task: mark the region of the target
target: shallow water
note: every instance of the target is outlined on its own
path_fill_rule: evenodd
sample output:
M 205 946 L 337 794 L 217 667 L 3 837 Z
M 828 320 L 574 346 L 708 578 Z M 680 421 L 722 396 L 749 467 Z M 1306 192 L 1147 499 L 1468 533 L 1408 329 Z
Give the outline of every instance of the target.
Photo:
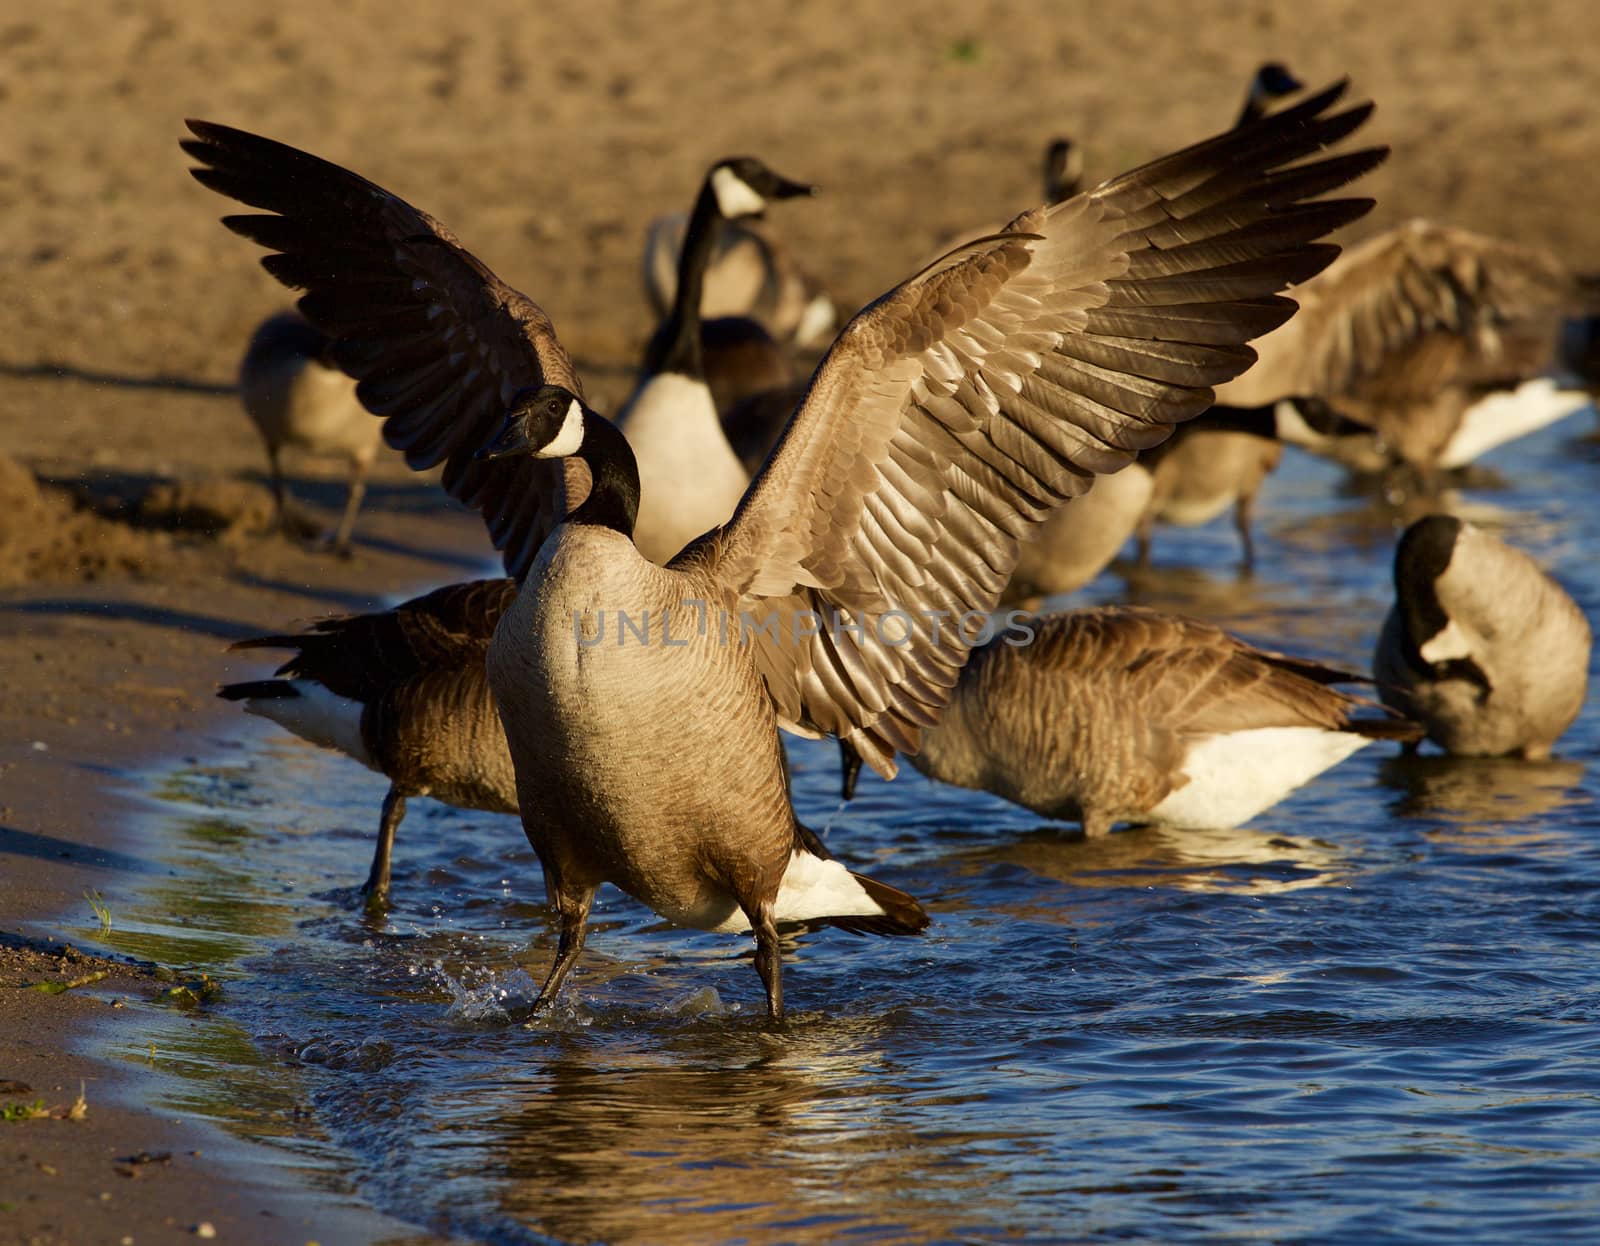
M 598 902 L 589 949 L 556 1013 L 525 1028 L 523 1014 L 553 950 L 536 862 L 515 821 L 415 801 L 396 848 L 394 912 L 376 927 L 362 921 L 352 888 L 365 876 L 383 780 L 244 718 L 224 748 L 151 775 L 144 850 L 167 870 L 114 901 L 115 927 L 104 943 L 220 980 L 220 1002 L 148 1012 L 120 1034 L 119 1055 L 167 1069 L 170 1105 L 286 1147 L 287 1160 L 436 1232 L 485 1241 L 1321 1240 L 1494 1242 L 1590 1237 L 1600 1214 L 1600 848 L 1594 761 L 1600 730 L 1592 701 L 1552 764 L 1404 762 L 1373 746 L 1243 830 L 1216 833 L 1126 832 L 1088 844 L 1008 804 L 907 776 L 889 785 L 866 775 L 857 802 L 839 812 L 833 747 L 796 742 L 796 805 L 839 855 L 921 898 L 937 920 L 920 941 L 807 935 L 787 960 L 788 1024 L 770 1031 L 745 940 L 674 930 L 611 889 Z M 1293 454 L 1258 505 L 1262 565 L 1252 581 L 1236 580 L 1231 529 L 1160 533 L 1158 563 L 1216 568 L 1151 575 L 1132 599 L 1211 618 L 1273 645 L 1364 666 L 1387 598 L 1391 529 L 1338 491 L 1338 472 Z M 1496 466 L 1514 485 L 1464 499 L 1502 512 L 1510 537 L 1548 563 L 1597 617 L 1600 461 L 1583 415 L 1500 453 Z M 1121 596 L 1113 576 L 1092 597 Z

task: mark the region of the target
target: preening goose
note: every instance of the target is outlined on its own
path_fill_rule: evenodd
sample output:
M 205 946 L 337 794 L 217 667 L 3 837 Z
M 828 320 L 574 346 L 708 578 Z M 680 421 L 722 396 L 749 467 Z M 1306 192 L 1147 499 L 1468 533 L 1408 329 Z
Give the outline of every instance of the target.
M 296 653 L 274 673 L 280 678 L 225 684 L 217 693 L 223 699 L 243 702 L 246 712 L 270 719 L 312 743 L 340 751 L 389 778 L 373 862 L 362 891 L 374 911 L 387 906 L 393 845 L 409 797 L 428 796 L 459 807 L 516 814 L 517 804 L 512 763 L 488 684 L 485 656 L 496 625 L 516 594 L 515 582 L 504 578 L 451 585 L 380 612 L 323 620 L 302 633 L 259 636 L 236 643 L 233 649 L 293 649 Z
M 1374 671 L 1384 701 L 1424 724 L 1428 738 L 1449 753 L 1472 756 L 1518 755 L 1529 759 L 1544 759 L 1584 705 L 1592 637 L 1582 609 L 1529 556 L 1471 524 L 1450 516 L 1433 514 L 1409 526 L 1397 546 L 1394 565 L 1396 601 L 1384 621 L 1374 657 Z
M 671 312 L 653 338 L 636 388 L 617 415 L 617 422 L 637 456 L 642 488 L 638 538 L 640 550 L 653 561 L 663 564 L 691 540 L 728 519 L 750 480 L 722 431 L 715 400 L 706 376 L 699 311 L 702 285 L 719 222 L 762 213 L 768 200 L 811 194 L 814 188 L 779 176 L 751 157 L 721 160 L 709 169 L 698 193 L 681 256 L 677 294 Z M 729 326 L 730 343 L 760 355 L 762 330 L 752 324 Z
M 229 227 L 270 247 L 269 270 L 308 291 L 300 306 L 336 338 L 336 357 L 363 379 L 363 400 L 402 427 L 388 439 L 434 446 L 448 461 L 444 480 L 482 509 L 523 588 L 496 630 L 487 665 L 512 754 L 524 827 L 541 860 L 562 938 L 538 1002 L 551 1002 L 583 947 L 594 891 L 609 880 L 676 923 L 727 932 L 752 929 L 770 1016 L 783 1015 L 778 924 L 818 920 L 892 934 L 921 931 L 928 919 L 912 898 L 830 862 L 798 824 L 788 798 L 777 729 L 841 736 L 885 776 L 938 716 L 971 644 L 947 619 L 993 608 L 1029 525 L 1209 404 L 1211 388 L 1252 361 L 1245 341 L 1281 323 L 1294 306 L 1275 292 L 1320 270 L 1337 250 L 1314 240 L 1369 210 L 1368 199 L 1306 201 L 1345 184 L 1382 160 L 1382 149 L 1306 160 L 1361 125 L 1371 106 L 1332 111 L 1343 85 L 1252 126 L 1157 160 L 1063 204 L 1021 214 L 1006 233 L 959 249 L 861 310 L 835 342 L 780 443 L 728 522 L 658 567 L 633 545 L 640 481 L 625 438 L 583 402 L 546 317 L 476 262 L 433 220 L 357 176 L 290 148 L 223 127 L 191 122 L 199 181 L 273 214 L 228 218 Z
M 1081 822 L 1087 836 L 1103 835 L 1119 822 L 1186 828 L 1231 828 L 1246 822 L 1375 739 L 1417 740 L 1421 728 L 1328 685 L 1366 680 L 1359 675 L 1253 647 L 1212 625 L 1145 609 L 1103 607 L 1015 620 L 972 654 L 938 723 L 923 731 L 921 749 L 909 759 L 926 776 L 963 787 L 991 792 L 1045 816 Z M 848 758 L 844 797 L 853 795 Z M 1356 718 L 1362 708 L 1380 713 Z
M 346 504 L 332 543 L 336 550 L 347 551 L 356 516 L 365 492 L 365 477 L 381 446 L 381 429 L 356 399 L 351 379 L 325 360 L 330 340 L 295 312 L 284 312 L 267 318 L 256 328 L 240 365 L 238 383 L 242 404 L 266 444 L 279 525 L 287 531 L 288 520 L 281 458 L 284 449 L 293 448 L 320 455 L 339 455 L 349 459 L 350 472 Z
M 1375 236 L 1344 253 L 1336 263 L 1293 293 L 1302 310 L 1292 321 L 1256 344 L 1261 359 L 1250 371 L 1218 390 L 1218 403 L 1254 407 L 1289 399 L 1317 399 L 1369 431 L 1366 437 L 1327 438 L 1305 430 L 1284 433 L 1305 448 L 1337 458 L 1361 472 L 1403 465 L 1425 480 L 1441 469 L 1461 466 L 1493 447 L 1586 406 L 1588 394 L 1544 373 L 1559 363 L 1563 317 L 1584 302 L 1578 279 L 1549 252 L 1421 220 L 1412 220 Z

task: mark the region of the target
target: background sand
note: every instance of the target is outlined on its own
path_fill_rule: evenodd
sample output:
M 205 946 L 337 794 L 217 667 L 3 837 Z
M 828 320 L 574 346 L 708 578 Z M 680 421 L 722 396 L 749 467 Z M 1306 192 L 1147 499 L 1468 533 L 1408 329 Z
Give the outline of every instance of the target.
M 227 638 L 462 575 L 486 545 L 471 518 L 453 514 L 391 457 L 379 472 L 350 565 L 260 533 L 268 511 L 259 441 L 226 391 L 250 327 L 287 298 L 254 262 L 259 251 L 216 225 L 225 204 L 189 179 L 176 143 L 187 115 L 253 128 L 352 167 L 443 219 L 484 261 L 547 308 L 603 410 L 617 403 L 651 322 L 638 279 L 643 224 L 658 212 L 685 209 L 709 161 L 745 151 L 825 190 L 816 202 L 778 206 L 770 224 L 849 307 L 892 285 L 952 229 L 1005 218 L 1037 200 L 1039 151 L 1058 132 L 1084 143 L 1092 180 L 1228 126 L 1257 63 L 1281 58 L 1312 85 L 1346 74 L 1380 106 L 1363 139 L 1393 144 L 1392 159 L 1362 186 L 1380 202 L 1361 234 L 1418 213 L 1552 247 L 1581 269 L 1600 269 L 1600 35 L 1584 0 L 1272 4 L 957 4 L 539 3 L 486 0 L 453 8 L 412 2 L 183 4 L 174 0 L 75 1 L 0 9 L 0 272 L 7 304 L 0 344 L 0 451 L 29 470 L 0 469 L 0 928 L 20 932 L 0 983 L 52 972 L 33 925 L 101 884 L 90 858 L 116 843 L 115 764 L 203 745 Z M 194 1160 L 166 1183 L 105 1177 L 116 1149 L 148 1147 L 154 1121 L 104 1105 L 78 1134 L 70 1122 L 39 1124 L 89 1184 L 41 1174 L 42 1131 L 0 1160 L 0 1185 L 16 1203 L 0 1227 L 26 1241 L 160 1240 L 180 1232 L 200 1190 L 236 1240 L 280 1240 L 249 1213 L 260 1194 Z M 0 1070 L 44 1057 L 63 1087 L 94 1068 L 55 1053 L 95 1008 L 27 992 L 23 1005 L 0 1011 Z M 331 514 L 340 496 L 331 464 L 298 491 Z M 110 1205 L 97 1198 L 99 1180 L 121 1183 Z

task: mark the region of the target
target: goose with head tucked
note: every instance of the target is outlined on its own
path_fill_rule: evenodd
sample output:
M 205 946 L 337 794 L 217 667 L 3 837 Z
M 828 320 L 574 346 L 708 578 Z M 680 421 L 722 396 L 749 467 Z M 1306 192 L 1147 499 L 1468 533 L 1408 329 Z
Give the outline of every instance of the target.
M 1466 756 L 1515 756 L 1544 760 L 1585 704 L 1592 632 L 1580 606 L 1531 557 L 1476 526 L 1451 516 L 1432 514 L 1412 524 L 1399 540 L 1393 565 L 1396 599 L 1383 624 L 1373 661 L 1383 700 L 1424 724 L 1428 738 L 1448 753 Z
M 1266 120 L 1154 161 L 1062 204 L 1023 213 L 1002 233 L 961 247 L 862 309 L 835 341 L 780 442 L 728 521 L 658 567 L 634 545 L 640 479 L 626 439 L 582 400 L 542 312 L 491 275 L 428 216 L 344 170 L 278 144 L 223 127 L 191 122 L 198 179 L 269 214 L 229 218 L 231 228 L 273 249 L 265 262 L 282 281 L 309 289 L 300 305 L 335 337 L 341 363 L 363 377 L 363 399 L 447 459 L 445 481 L 482 508 L 522 587 L 494 634 L 487 665 L 512 755 L 524 828 L 541 861 L 561 940 L 538 1001 L 548 1006 L 580 954 L 596 889 L 611 881 L 673 922 L 709 930 L 752 931 L 770 1017 L 784 1012 L 778 926 L 813 921 L 894 934 L 920 932 L 929 919 L 909 895 L 846 870 L 797 822 L 783 773 L 779 729 L 843 737 L 884 776 L 939 716 L 971 643 L 948 619 L 993 609 L 1030 525 L 1209 405 L 1212 388 L 1253 361 L 1247 343 L 1294 312 L 1279 291 L 1323 268 L 1338 249 L 1318 240 L 1371 208 L 1369 199 L 1318 199 L 1378 164 L 1382 148 L 1316 157 L 1363 123 L 1371 106 L 1337 109 L 1342 83 Z M 544 504 L 518 508 L 528 490 Z
M 728 519 L 750 480 L 722 430 L 715 398 L 707 377 L 700 308 L 703 283 L 719 222 L 762 214 L 769 201 L 813 194 L 813 187 L 781 177 L 750 156 L 720 160 L 707 171 L 695 203 L 681 255 L 675 299 L 670 313 L 651 339 L 638 383 L 615 420 L 636 454 L 642 489 L 638 544 L 645 557 L 663 564 L 694 538 Z M 768 350 L 780 350 L 757 324 L 723 322 L 724 342 L 737 366 L 754 366 L 765 381 L 774 379 L 762 361 Z

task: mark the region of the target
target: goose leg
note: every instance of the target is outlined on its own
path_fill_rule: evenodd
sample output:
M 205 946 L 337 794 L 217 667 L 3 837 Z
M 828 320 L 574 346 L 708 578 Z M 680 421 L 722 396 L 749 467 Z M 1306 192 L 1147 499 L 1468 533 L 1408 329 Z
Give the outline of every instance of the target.
M 1251 528 L 1251 520 L 1253 508 L 1254 492 L 1239 495 L 1236 501 L 1234 511 L 1234 523 L 1240 539 L 1242 548 L 1242 568 L 1247 571 L 1253 570 L 1255 558 Z
M 745 909 L 754 930 L 756 942 L 755 965 L 765 988 L 769 1018 L 776 1021 L 783 1018 L 782 974 L 780 942 L 772 912 L 772 902 L 768 901 Z
M 281 463 L 281 451 L 278 446 L 269 444 L 267 448 L 271 484 L 275 500 L 277 523 L 280 531 L 286 534 L 290 533 L 290 526 L 286 501 L 286 495 Z
M 853 799 L 862 765 L 862 759 L 854 746 L 844 739 L 840 737 L 839 746 L 841 765 L 841 799 L 847 802 Z
M 1141 518 L 1136 530 L 1137 547 L 1136 564 L 1141 570 L 1149 569 L 1151 562 L 1152 533 L 1155 520 L 1153 507 Z
M 368 912 L 383 912 L 388 906 L 392 850 L 396 832 L 406 813 L 406 796 L 397 786 L 392 784 L 383 801 L 380 828 L 371 868 L 361 891 L 367 898 Z
M 586 940 L 587 922 L 596 889 L 592 887 L 575 895 L 568 893 L 556 893 L 551 896 L 561 923 L 559 941 L 555 959 L 540 993 L 533 1006 L 536 1011 L 552 1004 L 566 976 L 581 955 Z
M 366 489 L 365 476 L 368 465 L 365 461 L 357 461 L 352 466 L 345 508 L 333 540 L 333 551 L 343 554 L 350 552 L 350 539 L 356 517 L 363 500 Z

